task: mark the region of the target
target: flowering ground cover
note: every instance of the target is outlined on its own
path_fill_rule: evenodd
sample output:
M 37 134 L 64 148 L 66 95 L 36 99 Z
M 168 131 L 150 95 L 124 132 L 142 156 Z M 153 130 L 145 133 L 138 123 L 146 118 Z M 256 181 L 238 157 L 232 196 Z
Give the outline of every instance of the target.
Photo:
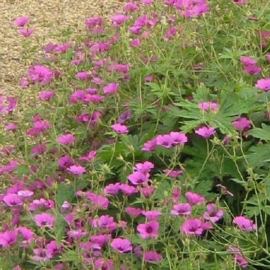
M 270 108 L 269 97 L 270 83 L 269 70 L 270 56 L 269 1 L 203 0 L 128 0 L 107 20 L 98 15 L 84 19 L 85 32 L 75 40 L 64 39 L 42 45 L 43 56 L 38 58 L 25 50 L 23 56 L 31 62 L 20 81 L 21 93 L 16 96 L 0 94 L 0 111 L 2 115 L 0 139 L 1 154 L 7 161 L 0 166 L 2 189 L 0 196 L 1 221 L 0 232 L 0 268 L 5 269 L 75 269 L 165 269 L 269 269 L 269 205 L 270 189 L 269 174 Z M 35 30 L 31 25 L 31 16 L 23 15 L 13 19 L 11 23 L 25 39 L 25 45 L 34 36 Z M 34 93 L 35 99 L 29 102 L 23 94 L 27 90 Z

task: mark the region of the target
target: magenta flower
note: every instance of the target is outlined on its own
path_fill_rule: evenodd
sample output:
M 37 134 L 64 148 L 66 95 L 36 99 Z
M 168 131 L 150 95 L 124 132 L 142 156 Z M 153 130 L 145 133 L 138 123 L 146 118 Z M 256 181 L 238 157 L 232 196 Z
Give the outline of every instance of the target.
M 191 205 L 188 203 L 179 203 L 174 205 L 173 204 L 173 208 L 170 212 L 170 214 L 175 216 L 182 215 L 190 215 L 191 213 Z
M 181 174 L 182 174 L 183 171 L 181 170 L 176 170 L 164 169 L 163 172 L 169 176 L 173 178 L 175 178 Z
M 47 100 L 51 99 L 51 97 L 56 93 L 52 90 L 49 90 L 45 91 L 41 91 L 39 94 L 39 99 L 43 100 Z
M 26 198 L 30 197 L 35 193 L 33 191 L 27 190 L 21 190 L 17 192 L 17 195 L 22 198 Z
M 0 232 L 0 245 L 3 247 L 7 247 L 13 244 L 17 241 L 18 231 L 16 230 L 7 230 L 3 232 Z
M 41 261 L 46 261 L 52 258 L 53 256 L 50 254 L 48 252 L 45 248 L 34 248 L 33 250 L 34 254 L 33 256 L 33 260 L 38 262 Z
M 138 9 L 139 8 L 137 4 L 130 2 L 126 3 L 123 7 L 123 10 L 126 11 L 134 11 Z
M 246 131 L 251 127 L 251 121 L 245 117 L 239 117 L 234 121 L 233 120 L 232 124 L 237 130 L 245 132 Z
M 142 213 L 142 209 L 133 207 L 126 207 L 125 210 L 125 212 L 131 216 L 131 217 L 135 217 L 141 214 Z
M 197 128 L 195 131 L 195 133 L 205 138 L 208 138 L 214 134 L 216 133 L 214 132 L 216 132 L 214 127 L 208 127 L 204 126 L 204 127 Z
M 148 185 L 148 184 L 140 188 L 140 190 L 141 194 L 145 197 L 150 197 L 153 193 L 155 191 L 155 187 L 152 185 Z
M 22 28 L 18 30 L 20 34 L 24 36 L 25 37 L 29 37 L 34 31 L 34 29 L 30 28 Z
M 261 79 L 260 79 L 256 82 L 255 86 L 260 89 L 264 91 L 269 91 L 270 89 L 270 78 L 263 78 Z
M 40 213 L 42 214 L 37 214 L 34 216 L 34 220 L 35 220 L 37 226 L 41 226 L 41 227 L 45 226 L 52 227 L 54 223 L 54 218 L 51 214 L 47 213 Z
M 84 173 L 86 172 L 84 171 L 86 171 L 84 167 L 79 165 L 73 165 L 68 168 L 67 169 L 68 171 L 75 175 L 80 175 Z
M 163 134 L 165 135 L 158 135 L 156 138 L 156 145 L 159 145 L 165 147 L 165 148 L 169 148 L 173 145 L 174 141 L 172 137 L 168 134 Z
M 169 133 L 169 134 L 173 141 L 173 144 L 185 144 L 188 140 L 187 136 L 184 133 L 180 132 L 175 132 L 173 131 Z
M 154 138 L 150 140 L 145 142 L 142 148 L 142 151 L 153 151 L 155 148 L 157 144 L 157 140 L 158 139 Z
M 123 14 L 118 14 L 120 15 L 113 15 L 111 18 L 111 19 L 116 25 L 120 25 L 120 24 L 128 19 L 128 16 Z
M 103 191 L 105 194 L 117 194 L 119 192 L 120 188 L 120 183 L 116 182 L 118 183 L 113 184 L 109 184 L 106 186 L 105 187 Z
M 121 184 L 120 185 L 120 189 L 124 194 L 130 196 L 128 195 L 134 194 L 138 192 L 137 188 L 134 187 L 130 185 L 123 183 Z
M 240 265 L 242 268 L 246 268 L 248 266 L 248 262 L 242 255 L 239 247 L 230 245 L 227 250 L 228 252 L 232 253 L 233 256 L 236 263 Z
M 256 65 L 257 63 L 255 59 L 251 57 L 247 56 L 242 56 L 240 57 L 240 61 L 243 65 L 247 66 L 245 65 Z
M 216 221 L 220 220 L 224 213 L 225 212 L 221 209 L 218 210 L 215 205 L 216 204 L 211 203 L 209 204 L 207 204 L 206 208 L 206 212 L 204 212 L 203 217 L 206 220 L 210 220 L 212 222 L 218 222 Z
M 120 124 L 116 123 L 116 124 L 111 125 L 111 127 L 115 132 L 119 134 L 128 133 L 128 129 L 127 126 Z
M 30 229 L 26 227 L 18 227 L 17 230 L 21 235 L 23 240 L 22 245 L 23 243 L 23 246 L 26 244 L 31 242 L 34 236 L 34 232 Z
M 114 265 L 112 260 L 111 259 L 103 258 L 97 258 L 99 259 L 95 259 L 94 263 L 95 267 L 95 269 L 110 270 L 113 270 L 114 269 Z
M 102 247 L 105 244 L 111 239 L 111 234 L 108 234 L 100 233 L 96 235 L 91 235 L 90 238 L 91 242 L 95 243 Z
M 246 2 L 246 0 L 233 0 L 231 1 L 235 4 L 245 4 Z
M 99 217 L 94 219 L 92 222 L 93 227 L 98 228 L 103 228 L 109 230 L 110 232 L 117 228 L 117 224 L 118 223 L 114 222 L 113 217 L 112 217 L 108 215 L 103 215 Z
M 95 156 L 97 152 L 98 151 L 92 150 L 87 153 L 87 154 L 80 157 L 79 160 L 84 161 L 92 161 L 90 160 L 94 159 Z
M 200 219 L 196 218 L 191 218 L 186 220 L 185 220 L 183 224 L 180 227 L 180 231 L 183 233 L 190 235 L 201 235 L 203 232 L 204 228 L 204 224 Z
M 141 214 L 147 218 L 149 220 L 154 220 L 161 215 L 161 211 L 157 210 L 151 210 L 149 211 L 142 211 Z
M 248 231 L 256 230 L 257 226 L 256 225 L 253 221 L 243 216 L 236 216 L 233 220 L 233 224 L 236 224 L 241 230 Z
M 206 102 L 202 102 L 198 103 L 199 110 L 200 109 L 204 111 L 215 111 L 217 110 L 217 106 L 218 106 L 216 102 L 208 101 L 204 101 Z
M 22 201 L 20 197 L 16 194 L 11 193 L 6 195 L 3 198 L 3 202 L 7 203 L 6 204 L 6 205 L 11 206 L 22 205 Z
M 143 253 L 143 257 L 144 261 L 151 262 L 157 262 L 161 260 L 162 259 L 162 255 L 159 253 L 155 251 L 146 251 Z
M 127 239 L 123 238 L 116 238 L 114 239 L 113 239 L 110 245 L 112 248 L 120 253 L 124 253 L 129 252 L 132 250 L 131 242 Z
M 85 192 L 85 197 L 91 201 L 92 202 L 92 206 L 103 209 L 107 209 L 109 205 L 109 201 L 108 198 L 105 197 L 101 195 L 95 193 L 89 192 Z
M 244 69 L 245 73 L 252 74 L 259 74 L 261 71 L 261 67 L 257 65 L 247 65 L 243 67 L 245 68 Z
M 154 168 L 154 164 L 152 162 L 146 161 L 143 163 L 137 163 L 133 169 L 140 172 L 144 174 L 148 173 L 150 170 Z
M 139 171 L 136 171 L 132 173 L 133 174 L 128 175 L 128 179 L 132 184 L 137 185 L 138 185 L 146 183 L 149 179 L 150 175 L 148 174 L 149 173 L 145 174 Z
M 191 192 L 189 191 L 185 193 L 185 195 L 189 204 L 194 205 L 199 203 L 200 202 L 206 201 L 204 200 L 206 199 L 202 196 L 194 192 Z
M 152 220 L 146 223 L 140 224 L 137 226 L 137 230 L 140 234 L 141 237 L 145 239 L 148 238 L 153 237 L 157 237 L 158 235 L 158 231 L 159 225 L 158 221 L 154 220 Z
M 111 83 L 110 83 L 103 87 L 103 92 L 106 94 L 111 94 L 116 92 L 118 87 L 119 87 L 119 84 L 114 82 L 113 82 Z
M 17 26 L 22 27 L 28 22 L 30 18 L 27 16 L 20 16 L 22 17 L 18 17 L 13 20 L 13 24 L 15 24 Z
M 69 133 L 65 134 L 60 135 L 57 139 L 57 142 L 63 144 L 67 145 L 72 144 L 75 140 L 75 139 L 74 135 L 73 135 Z
M 49 83 L 54 75 L 54 71 L 50 69 L 45 66 L 39 65 L 33 65 L 28 68 L 28 77 L 32 83 L 38 82 L 42 84 L 46 84 Z

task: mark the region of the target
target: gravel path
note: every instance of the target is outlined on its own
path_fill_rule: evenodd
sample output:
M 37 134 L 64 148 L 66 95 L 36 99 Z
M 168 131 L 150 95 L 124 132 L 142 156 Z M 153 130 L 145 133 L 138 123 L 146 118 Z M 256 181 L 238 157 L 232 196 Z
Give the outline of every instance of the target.
M 20 89 L 18 85 L 19 79 L 25 73 L 28 62 L 21 60 L 22 50 L 22 43 L 25 38 L 16 31 L 19 29 L 12 24 L 12 20 L 18 16 L 30 16 L 30 21 L 29 25 L 35 32 L 28 38 L 31 47 L 37 45 L 37 48 L 41 48 L 41 46 L 51 41 L 57 41 L 57 37 L 67 29 L 72 29 L 73 35 L 78 35 L 81 31 L 85 31 L 84 22 L 85 18 L 90 17 L 97 14 L 103 16 L 110 14 L 119 7 L 123 5 L 123 1 L 115 0 L 100 1 L 94 0 L 8 0 L 0 0 L 0 7 L 1 20 L 0 29 L 0 93 L 9 95 L 16 94 Z

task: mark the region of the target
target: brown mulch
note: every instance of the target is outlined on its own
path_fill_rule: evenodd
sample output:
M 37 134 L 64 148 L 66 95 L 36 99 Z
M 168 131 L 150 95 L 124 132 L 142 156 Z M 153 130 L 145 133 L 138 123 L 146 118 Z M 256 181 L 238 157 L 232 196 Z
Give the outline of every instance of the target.
M 14 0 L 0 0 L 0 12 L 1 16 L 0 23 L 0 94 L 11 95 L 17 95 L 18 91 L 22 91 L 19 86 L 19 79 L 25 74 L 28 62 L 22 59 L 23 46 L 22 45 L 25 38 L 18 33 L 18 28 L 12 24 L 12 20 L 18 16 L 29 16 L 30 20 L 29 27 L 34 28 L 34 33 L 29 38 L 30 48 L 36 45 L 39 50 L 42 46 L 51 41 L 57 41 L 57 39 L 65 30 L 70 29 L 72 32 L 71 38 L 73 39 L 83 31 L 85 32 L 84 19 L 95 15 L 106 16 L 122 6 L 124 2 L 117 0 L 107 0 L 103 1 L 99 0 Z

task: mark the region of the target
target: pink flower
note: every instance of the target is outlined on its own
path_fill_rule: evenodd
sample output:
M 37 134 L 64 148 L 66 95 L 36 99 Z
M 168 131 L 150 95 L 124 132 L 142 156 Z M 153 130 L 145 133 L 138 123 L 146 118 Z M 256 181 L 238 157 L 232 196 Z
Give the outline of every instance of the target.
M 180 227 L 180 231 L 183 233 L 190 235 L 200 235 L 202 234 L 204 229 L 203 227 L 203 223 L 200 219 L 196 218 L 192 218 L 185 220 L 183 224 Z
M 97 258 L 99 259 L 95 259 L 94 263 L 95 267 L 94 269 L 111 270 L 115 269 L 114 268 L 114 265 L 112 260 L 107 258 Z
M 261 71 L 261 67 L 257 65 L 247 65 L 243 67 L 245 68 L 244 69 L 245 73 L 252 74 L 259 74 Z
M 169 133 L 169 134 L 173 141 L 173 144 L 185 144 L 188 140 L 187 136 L 184 133 L 180 132 L 175 132 L 173 131 Z
M 188 203 L 179 203 L 174 205 L 173 204 L 173 208 L 170 212 L 170 214 L 175 216 L 182 215 L 190 215 L 191 213 L 191 205 Z
M 22 17 L 18 17 L 13 20 L 13 24 L 15 24 L 17 26 L 22 27 L 29 21 L 29 17 L 27 16 L 20 16 Z
M 45 66 L 39 65 L 33 65 L 28 68 L 28 77 L 32 83 L 38 82 L 42 84 L 46 84 L 49 83 L 54 75 L 54 74 L 53 70 L 50 69 Z
M 17 241 L 18 231 L 16 230 L 7 230 L 3 232 L 0 232 L 0 245 L 3 247 L 7 247 L 13 244 Z
M 241 56 L 240 58 L 240 62 L 244 65 L 256 65 L 257 63 L 255 59 L 251 57 L 247 56 Z
M 264 91 L 269 91 L 270 89 L 270 78 L 263 78 L 261 79 L 260 79 L 256 82 L 255 86 L 260 89 Z
M 118 183 L 113 184 L 109 184 L 105 186 L 104 190 L 103 190 L 105 194 L 117 194 L 119 192 L 120 188 L 120 183 L 116 182 Z
M 126 11 L 134 11 L 138 9 L 139 7 L 138 8 L 137 4 L 130 2 L 126 3 L 123 7 L 123 10 Z
M 214 132 L 216 132 L 214 127 L 208 127 L 204 126 L 204 127 L 197 128 L 195 131 L 195 133 L 205 138 L 208 138 L 214 134 L 216 133 Z
M 41 91 L 39 94 L 39 99 L 43 100 L 47 100 L 51 99 L 51 97 L 56 93 L 52 90 L 49 90 L 45 91 Z
M 17 194 L 19 197 L 26 198 L 30 197 L 35 193 L 33 191 L 27 190 L 21 190 L 17 192 Z
M 134 168 L 135 171 L 138 171 L 145 174 L 146 173 L 147 173 L 152 169 L 154 168 L 154 164 L 152 162 L 146 161 L 143 163 L 137 163 Z
M 158 233 L 159 224 L 158 221 L 154 220 L 152 220 L 146 223 L 140 224 L 137 226 L 137 230 L 140 234 L 141 237 L 145 239 L 148 238 L 153 237 L 157 237 Z
M 116 92 L 118 87 L 119 87 L 119 84 L 114 82 L 113 82 L 111 83 L 110 83 L 103 87 L 103 92 L 106 94 L 111 94 Z
M 112 217 L 108 215 L 103 215 L 99 217 L 94 219 L 92 222 L 93 227 L 98 228 L 103 228 L 109 230 L 111 232 L 117 228 L 117 224 L 114 221 L 113 217 Z
M 218 210 L 215 205 L 216 204 L 211 203 L 209 204 L 207 204 L 206 208 L 206 212 L 204 212 L 203 217 L 206 220 L 210 220 L 212 222 L 218 222 L 216 221 L 220 220 L 224 213 L 225 212 L 221 209 Z
M 67 169 L 68 171 L 75 175 L 80 175 L 84 173 L 86 172 L 84 171 L 86 171 L 84 167 L 79 165 L 73 165 L 68 168 Z
M 194 192 L 191 192 L 189 191 L 185 193 L 185 195 L 189 204 L 194 205 L 200 203 L 198 202 L 202 202 L 206 199 L 204 197 Z
M 249 231 L 256 230 L 256 224 L 251 220 L 243 216 L 236 216 L 233 220 L 233 224 L 235 224 L 242 230 Z
M 132 184 L 137 185 L 143 184 L 147 182 L 148 181 L 150 176 L 149 174 L 145 174 L 139 171 L 136 171 L 132 173 L 133 174 L 128 175 L 128 179 Z
M 227 250 L 227 251 L 232 253 L 235 260 L 237 264 L 239 264 L 242 268 L 246 268 L 248 266 L 248 262 L 242 255 L 239 247 L 230 245 Z
M 127 239 L 123 238 L 116 238 L 114 239 L 113 239 L 110 245 L 112 248 L 120 253 L 124 253 L 129 252 L 132 250 L 131 242 Z
M 73 135 L 69 133 L 65 134 L 63 134 L 58 137 L 57 140 L 58 143 L 65 144 L 65 145 L 72 144 L 75 140 L 75 139 L 74 135 Z
M 218 106 L 216 102 L 208 101 L 204 101 L 206 102 L 202 102 L 198 103 L 198 106 L 201 110 L 206 111 L 215 111 L 217 110 L 217 106 Z
M 162 259 L 162 255 L 159 253 L 155 251 L 146 251 L 143 253 L 143 257 L 144 261 L 151 262 L 156 262 L 161 260 Z
M 246 131 L 251 127 L 251 121 L 245 117 L 239 117 L 234 121 L 233 120 L 232 124 L 237 130 L 245 132 Z
M 246 2 L 246 0 L 232 0 L 234 4 L 245 4 Z
M 152 139 L 148 141 L 147 141 L 143 144 L 142 151 L 153 151 L 155 148 L 157 144 L 157 140 L 158 139 L 154 138 Z
M 11 206 L 22 205 L 22 201 L 20 197 L 16 194 L 11 193 L 6 195 L 3 198 L 3 202 L 7 203 L 6 204 L 6 205 Z
M 131 217 L 135 217 L 141 214 L 142 213 L 142 209 L 133 207 L 126 207 L 125 210 L 125 212 L 131 216 Z
M 34 29 L 30 28 L 22 28 L 18 30 L 20 34 L 21 34 L 25 37 L 29 37 L 34 31 Z
M 163 135 L 158 135 L 156 138 L 156 144 L 162 146 L 166 148 L 170 148 L 173 144 L 174 140 L 172 138 L 169 134 L 165 134 Z
M 42 214 L 37 214 L 34 216 L 34 220 L 35 220 L 37 226 L 43 226 L 41 227 L 45 226 L 52 227 L 54 223 L 54 218 L 51 214 L 47 213 L 40 213 Z
M 169 176 L 173 178 L 175 178 L 179 175 L 182 174 L 183 171 L 181 170 L 176 170 L 164 169 L 163 172 Z
M 137 188 L 134 187 L 130 185 L 123 183 L 121 184 L 120 185 L 120 189 L 124 194 L 130 196 L 128 195 L 134 194 L 138 192 Z
M 119 134 L 128 133 L 128 129 L 127 126 L 120 124 L 116 123 L 116 124 L 111 125 L 111 128 L 116 132 Z
M 113 15 L 111 18 L 111 20 L 115 23 L 113 24 L 117 26 L 118 25 L 119 25 L 125 21 L 128 20 L 128 16 L 123 14 L 118 14 L 120 15 Z
M 149 220 L 154 220 L 161 215 L 161 211 L 157 210 L 153 210 L 149 211 L 143 211 L 141 212 L 143 216 L 144 216 Z

